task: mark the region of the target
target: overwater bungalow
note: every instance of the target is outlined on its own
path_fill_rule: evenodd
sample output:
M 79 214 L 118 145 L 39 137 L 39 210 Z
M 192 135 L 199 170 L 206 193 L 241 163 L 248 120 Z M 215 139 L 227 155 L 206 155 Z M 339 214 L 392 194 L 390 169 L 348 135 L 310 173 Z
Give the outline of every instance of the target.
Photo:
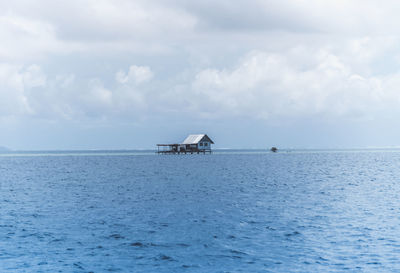
M 157 144 L 157 153 L 160 154 L 182 154 L 180 153 L 186 154 L 188 153 L 192 154 L 196 153 L 198 154 L 203 153 L 203 154 L 212 152 L 211 148 L 211 144 L 215 143 L 205 134 L 196 134 L 194 135 L 189 135 L 182 143 L 166 144 Z

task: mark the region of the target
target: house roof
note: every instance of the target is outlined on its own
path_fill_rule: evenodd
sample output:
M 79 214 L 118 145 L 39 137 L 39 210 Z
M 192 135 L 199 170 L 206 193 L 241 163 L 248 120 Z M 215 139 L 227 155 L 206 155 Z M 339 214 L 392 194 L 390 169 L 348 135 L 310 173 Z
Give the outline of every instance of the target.
M 181 143 L 184 144 L 197 144 L 202 140 L 211 142 L 213 144 L 215 143 L 205 134 L 196 134 L 194 135 L 190 135 Z

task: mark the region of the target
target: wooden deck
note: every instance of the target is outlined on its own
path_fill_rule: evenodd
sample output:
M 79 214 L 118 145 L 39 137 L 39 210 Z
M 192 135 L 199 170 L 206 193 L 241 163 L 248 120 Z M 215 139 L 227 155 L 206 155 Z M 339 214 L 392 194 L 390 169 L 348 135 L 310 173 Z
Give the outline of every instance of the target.
M 161 151 L 156 151 L 157 154 L 206 154 L 206 153 L 210 154 L 213 152 L 210 150 L 192 150 L 188 151 L 186 150 L 182 151 L 166 150 L 159 150 Z
M 207 154 L 205 153 L 211 154 L 213 150 L 209 149 L 200 149 L 193 147 L 187 147 L 185 148 L 180 146 L 182 145 L 178 144 L 157 144 L 158 150 L 155 152 L 158 154 Z

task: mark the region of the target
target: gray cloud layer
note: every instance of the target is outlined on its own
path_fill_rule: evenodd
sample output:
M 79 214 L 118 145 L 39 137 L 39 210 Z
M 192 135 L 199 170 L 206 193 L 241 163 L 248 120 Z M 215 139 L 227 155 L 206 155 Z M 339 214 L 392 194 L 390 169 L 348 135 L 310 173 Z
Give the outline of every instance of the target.
M 166 119 L 181 116 L 180 120 L 250 118 L 256 120 L 298 119 L 312 117 L 368 120 L 397 115 L 400 104 L 399 86 L 400 80 L 397 30 L 400 26 L 396 11 L 400 4 L 395 1 L 378 2 L 374 1 L 234 1 L 137 1 L 119 0 L 53 1 L 42 0 L 0 3 L 0 34 L 2 38 L 0 45 L 0 121 L 7 125 L 12 120 L 23 118 L 53 121 L 74 120 L 116 120 L 137 122 L 151 118 Z

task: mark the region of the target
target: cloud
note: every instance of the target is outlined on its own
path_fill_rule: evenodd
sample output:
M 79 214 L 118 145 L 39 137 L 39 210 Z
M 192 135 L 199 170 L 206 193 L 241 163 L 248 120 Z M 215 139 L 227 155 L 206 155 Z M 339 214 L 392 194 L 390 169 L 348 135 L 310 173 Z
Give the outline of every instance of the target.
M 25 69 L 22 75 L 25 88 L 41 87 L 46 85 L 46 76 L 38 65 L 31 65 Z
M 168 5 L 160 2 L 139 0 L 134 1 L 124 0 L 118 0 L 114 1 L 104 0 L 95 1 L 91 0 L 78 1 L 74 0 L 63 3 L 61 10 L 59 4 L 48 0 L 40 0 L 35 3 L 25 0 L 14 3 L 0 3 L 0 33 L 3 41 L 0 47 L 0 57 L 9 58 L 16 58 L 20 57 L 29 58 L 33 55 L 51 53 L 67 54 L 73 52 L 100 52 L 120 50 L 127 52 L 161 52 L 167 50 L 168 46 L 160 43 L 160 39 L 170 40 L 191 31 L 195 24 L 195 18 L 182 9 L 172 8 Z M 31 46 L 25 49 L 26 44 Z
M 124 71 L 120 70 L 120 71 L 116 73 L 116 79 L 119 83 L 124 84 L 126 84 L 132 82 L 136 84 L 138 84 L 149 81 L 153 76 L 153 73 L 149 67 L 145 66 L 141 66 L 131 65 L 127 74 Z
M 28 93 L 31 88 L 45 84 L 45 78 L 41 72 L 40 68 L 35 65 L 26 68 L 10 64 L 4 64 L 0 64 L 0 116 L 19 115 L 31 115 L 34 111 L 29 103 Z
M 212 30 L 217 31 L 252 32 L 280 31 L 298 33 L 333 33 L 365 35 L 375 33 L 381 34 L 386 33 L 395 33 L 399 26 L 399 22 L 396 18 L 396 11 L 400 6 L 397 1 L 378 2 L 371 0 L 359 0 L 347 1 L 327 0 L 323 1 L 313 0 L 300 1 L 288 0 L 277 1 L 271 0 L 262 1 L 256 0 L 251 1 L 239 0 L 233 5 L 231 1 L 222 0 L 217 2 L 208 0 L 202 1 L 186 1 L 178 0 L 174 2 L 178 8 L 183 8 L 197 19 L 197 26 L 208 31 Z
M 400 105 L 400 95 L 398 88 L 400 81 L 400 72 L 395 72 L 384 75 L 372 75 L 370 71 L 360 70 L 355 52 L 350 45 L 347 54 L 355 54 L 352 59 L 340 55 L 327 48 L 311 50 L 305 47 L 296 47 L 282 53 L 262 51 L 252 51 L 243 56 L 231 67 L 221 69 L 207 68 L 196 73 L 169 83 L 162 81 L 163 88 L 159 88 L 161 82 L 153 81 L 153 70 L 148 66 L 131 65 L 126 73 L 122 69 L 115 73 L 115 82 L 108 82 L 99 78 L 79 79 L 73 74 L 57 74 L 53 76 L 47 76 L 39 65 L 20 66 L 6 65 L 0 66 L 0 95 L 7 104 L 1 104 L 1 115 L 32 116 L 47 119 L 102 118 L 139 119 L 151 116 L 163 116 L 179 112 L 191 116 L 221 119 L 239 117 L 257 119 L 302 118 L 312 116 L 318 116 L 330 118 L 368 118 L 390 112 L 397 112 Z M 358 54 L 365 55 L 365 50 L 357 49 Z M 375 58 L 371 52 L 371 61 Z
M 266 1 L 253 0 L 249 1 L 239 0 L 233 4 L 229 1 L 189 1 L 173 0 L 169 1 L 119 0 L 114 1 L 104 0 L 99 1 L 87 0 L 81 1 L 73 0 L 63 4 L 62 10 L 57 2 L 46 0 L 33 1 L 24 0 L 16 2 L 0 2 L 0 33 L 2 40 L 0 47 L 0 59 L 36 62 L 47 57 L 55 57 L 51 54 L 80 54 L 84 52 L 90 56 L 94 54 L 104 55 L 123 54 L 127 52 L 161 54 L 167 55 L 182 51 L 200 50 L 207 45 L 213 49 L 222 42 L 224 46 L 246 46 L 246 50 L 262 49 L 259 43 L 276 43 L 277 38 L 281 44 L 287 43 L 285 35 L 293 35 L 297 38 L 304 39 L 301 35 L 355 35 L 359 36 L 374 35 L 396 35 L 400 25 L 396 12 L 400 4 L 395 1 L 387 1 L 380 3 L 373 1 L 340 1 L 328 0 L 323 2 L 314 0 L 299 1 L 287 0 L 278 2 L 270 0 Z M 317 37 L 319 41 L 324 37 Z
M 0 14 L 0 36 L 2 37 L 2 41 L 0 45 L 0 61 L 9 63 L 12 62 L 27 62 L 37 61 L 44 58 L 47 54 L 62 53 L 62 54 L 75 51 L 79 48 L 75 43 L 61 41 L 57 36 L 57 31 L 55 26 L 53 23 L 44 21 L 41 19 L 34 19 L 30 17 L 26 17 L 12 13 Z
M 76 80 L 76 75 L 72 74 L 57 74 L 51 77 L 47 76 L 38 65 L 31 65 L 27 67 L 6 67 L 4 77 L 0 77 L 0 86 L 8 86 L 8 89 L 4 88 L 4 95 L 10 102 L 12 97 L 15 97 L 15 103 L 8 108 L 3 108 L 3 115 L 14 115 L 22 117 L 27 116 L 50 120 L 67 119 L 65 120 L 80 119 L 100 119 L 118 117 L 122 118 L 132 116 L 145 109 L 150 94 L 146 93 L 146 87 L 145 82 L 149 81 L 153 75 L 149 67 L 132 65 L 128 73 L 121 76 L 113 83 L 105 83 L 102 79 L 98 78 L 80 79 Z M 23 107 L 24 111 L 15 112 L 15 109 Z
M 378 4 L 374 1 L 290 1 L 239 1 L 234 5 L 229 1 L 191 1 L 172 0 L 167 2 L 138 0 L 96 1 L 90 0 L 65 2 L 62 9 L 58 8 L 59 3 L 47 0 L 36 2 L 24 1 L 0 4 L 0 33 L 2 40 L 0 47 L 0 95 L 2 99 L 0 115 L 21 115 L 53 119 L 89 116 L 93 118 L 117 115 L 122 118 L 137 118 L 141 116 L 165 116 L 182 112 L 190 116 L 228 118 L 237 116 L 268 119 L 272 117 L 295 117 L 315 115 L 324 115 L 332 117 L 356 117 L 378 115 L 382 112 L 397 111 L 399 100 L 397 93 L 399 54 L 397 47 L 399 41 L 395 34 L 400 25 L 395 9 L 399 4 L 393 1 Z
M 201 108 L 210 115 L 225 116 L 229 115 L 261 118 L 282 117 L 298 117 L 322 115 L 333 117 L 343 117 L 354 118 L 376 116 L 382 111 L 396 111 L 399 106 L 400 93 L 396 85 L 400 80 L 398 72 L 383 76 L 376 76 L 360 75 L 357 70 L 344 60 L 327 50 L 322 49 L 316 52 L 309 52 L 307 56 L 308 64 L 295 62 L 302 57 L 297 55 L 296 51 L 283 54 L 256 51 L 248 54 L 234 67 L 230 69 L 205 69 L 196 75 L 193 88 L 202 104 L 197 108 Z
M 84 92 L 81 97 L 85 99 L 86 100 L 88 105 L 102 106 L 107 107 L 111 107 L 113 102 L 113 92 L 108 89 L 104 87 L 103 83 L 98 79 L 93 79 L 89 81 L 89 92 Z

